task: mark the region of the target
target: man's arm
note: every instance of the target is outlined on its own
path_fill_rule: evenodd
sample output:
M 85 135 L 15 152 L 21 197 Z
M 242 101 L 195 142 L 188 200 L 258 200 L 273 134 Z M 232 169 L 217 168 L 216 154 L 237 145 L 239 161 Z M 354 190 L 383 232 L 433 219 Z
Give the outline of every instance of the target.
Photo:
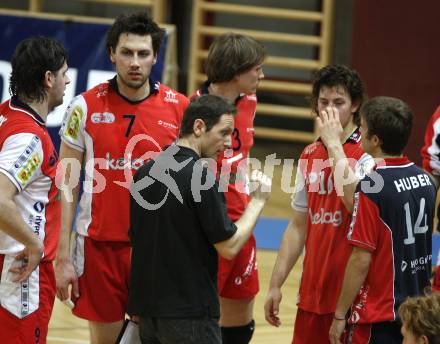
M 77 276 L 71 261 L 70 252 L 70 240 L 73 222 L 75 218 L 79 192 L 79 171 L 73 171 L 74 168 L 81 168 L 83 161 L 84 153 L 73 148 L 62 142 L 60 150 L 60 164 L 62 168 L 61 182 L 64 188 L 61 192 L 61 207 L 62 213 L 61 230 L 56 259 L 55 266 L 55 270 L 57 289 L 57 295 L 61 302 L 70 298 L 68 288 L 72 283 L 72 292 L 75 296 L 79 296 Z
M 258 186 L 244 212 L 238 221 L 235 222 L 237 230 L 231 238 L 214 244 L 214 246 L 219 254 L 226 259 L 233 259 L 250 237 L 252 233 L 258 218 L 266 202 L 270 195 L 271 183 L 271 179 L 263 174 L 261 171 L 253 171 L 251 178 L 251 182 L 257 182 Z
M 367 276 L 371 260 L 372 255 L 370 251 L 357 247 L 353 247 L 353 250 L 346 267 L 343 283 L 337 304 L 333 321 L 329 333 L 329 337 L 331 344 L 339 344 L 341 343 L 340 339 L 346 325 L 345 317 Z
M 333 162 L 331 167 L 333 172 L 336 190 L 346 208 L 351 213 L 353 209 L 353 198 L 358 180 L 354 172 L 349 164 L 341 142 L 341 138 L 345 134 L 340 122 L 338 109 L 329 107 L 321 113 L 317 119 L 318 132 L 320 133 L 320 137 L 327 149 L 329 157 Z
M 307 212 L 302 212 L 294 210 L 290 221 L 285 231 L 279 252 L 275 263 L 270 282 L 268 294 L 267 293 L 264 309 L 265 307 L 265 319 L 273 326 L 278 327 L 281 323 L 278 316 L 279 312 L 279 307 L 282 297 L 281 288 L 293 267 L 303 250 L 305 242 L 307 226 L 306 227 L 307 216 Z
M 16 259 L 18 260 L 27 259 L 27 263 L 24 266 L 10 269 L 11 272 L 17 273 L 17 277 L 13 281 L 20 283 L 26 280 L 31 273 L 40 263 L 44 250 L 44 245 L 42 241 L 29 227 L 24 221 L 20 213 L 17 208 L 14 198 L 17 192 L 16 186 L 9 180 L 7 176 L 0 172 L 0 227 L 2 231 L 16 240 L 25 245 L 25 249 L 17 255 Z

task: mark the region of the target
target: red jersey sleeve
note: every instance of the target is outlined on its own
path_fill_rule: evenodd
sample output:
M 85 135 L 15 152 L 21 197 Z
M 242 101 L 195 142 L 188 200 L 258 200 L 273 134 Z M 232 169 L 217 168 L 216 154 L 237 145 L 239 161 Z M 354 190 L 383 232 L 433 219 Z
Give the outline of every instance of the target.
M 422 156 L 423 160 L 423 168 L 430 173 L 434 175 L 440 175 L 440 145 L 439 147 L 440 139 L 440 107 L 438 107 L 435 112 L 430 119 L 426 128 L 424 141 L 424 145 L 421 151 Z
M 370 200 L 366 195 L 361 192 L 356 192 L 354 196 L 354 207 L 352 220 L 348 234 L 348 239 L 351 244 L 365 249 L 371 251 L 375 251 L 378 245 L 379 231 L 379 226 L 377 226 L 377 221 L 380 221 L 380 216 L 379 211 L 375 203 Z

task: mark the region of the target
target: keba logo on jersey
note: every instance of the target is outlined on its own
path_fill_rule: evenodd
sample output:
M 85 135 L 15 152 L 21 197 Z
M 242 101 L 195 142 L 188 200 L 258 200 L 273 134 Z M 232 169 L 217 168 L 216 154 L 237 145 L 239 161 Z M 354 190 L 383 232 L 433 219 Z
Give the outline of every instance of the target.
M 178 127 L 177 126 L 171 123 L 166 122 L 161 120 L 158 120 L 158 124 L 165 127 L 173 129 L 176 129 L 177 131 Z
M 103 112 L 105 113 L 93 113 L 91 116 L 91 122 L 94 123 L 98 124 L 99 123 L 107 123 L 107 124 L 116 122 L 115 121 L 115 117 L 113 113 L 107 112 Z
M 340 226 L 342 222 L 342 212 L 339 210 L 334 212 L 325 212 L 323 207 L 322 209 L 321 207 L 320 211 L 314 214 L 312 212 L 310 208 L 309 211 L 310 220 L 313 225 L 318 224 L 331 224 L 336 227 Z
M 178 104 L 179 102 L 176 96 L 178 94 L 170 90 L 166 90 L 165 93 L 164 101 L 167 102 Z

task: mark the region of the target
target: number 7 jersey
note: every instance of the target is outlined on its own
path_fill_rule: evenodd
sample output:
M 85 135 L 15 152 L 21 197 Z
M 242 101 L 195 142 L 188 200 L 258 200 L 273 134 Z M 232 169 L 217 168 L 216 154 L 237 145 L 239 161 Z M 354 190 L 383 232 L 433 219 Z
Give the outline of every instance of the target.
M 117 91 L 116 77 L 108 82 L 99 85 L 73 99 L 68 108 L 60 133 L 63 143 L 84 153 L 84 163 L 85 169 L 83 189 L 79 205 L 80 211 L 76 221 L 77 232 L 98 241 L 128 241 L 129 217 L 129 190 L 133 175 L 145 162 L 153 157 L 165 146 L 174 142 L 179 132 L 184 110 L 188 104 L 188 99 L 183 95 L 157 82 L 150 81 L 150 95 L 145 99 L 135 102 L 128 100 Z

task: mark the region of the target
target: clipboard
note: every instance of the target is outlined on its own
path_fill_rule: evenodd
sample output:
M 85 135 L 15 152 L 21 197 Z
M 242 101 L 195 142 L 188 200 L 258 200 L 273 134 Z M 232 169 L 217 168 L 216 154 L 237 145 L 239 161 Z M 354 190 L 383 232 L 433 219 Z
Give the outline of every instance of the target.
M 126 319 L 116 341 L 116 344 L 141 344 L 141 341 L 139 331 L 139 325 L 135 322 L 128 319 Z

